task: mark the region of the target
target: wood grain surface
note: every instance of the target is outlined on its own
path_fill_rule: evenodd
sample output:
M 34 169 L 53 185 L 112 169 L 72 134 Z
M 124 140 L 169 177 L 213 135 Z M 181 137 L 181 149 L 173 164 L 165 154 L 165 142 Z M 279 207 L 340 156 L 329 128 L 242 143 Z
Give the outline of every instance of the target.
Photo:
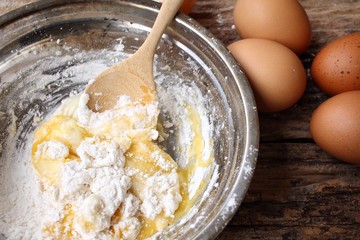
M 308 74 L 308 84 L 305 94 L 295 106 L 283 112 L 270 114 L 259 114 L 261 134 L 259 157 L 253 180 L 247 195 L 244 201 L 230 223 L 218 237 L 219 240 L 246 239 L 360 239 L 360 167 L 344 163 L 326 154 L 314 144 L 309 131 L 309 121 L 314 109 L 328 97 L 316 88 Z M 312 27 L 312 39 L 309 48 L 300 58 L 308 72 L 315 54 L 330 41 L 349 33 L 360 31 L 360 0 L 300 0 L 309 17 Z M 227 45 L 239 38 L 233 26 L 232 13 L 235 0 L 198 0 L 192 16 Z
M 360 167 L 341 162 L 325 153 L 315 145 L 309 132 L 309 120 L 315 108 L 328 97 L 316 88 L 308 75 L 308 85 L 304 95 L 297 104 L 288 110 L 279 113 L 267 114 L 260 114 L 261 141 L 257 167 L 248 193 L 244 201 L 230 223 L 218 237 L 219 240 L 245 239 L 360 239 Z M 313 34 L 310 47 L 301 57 L 304 67 L 308 70 L 315 55 L 325 44 L 336 38 L 349 33 L 360 31 L 360 0 L 301 0 L 300 2 L 305 9 L 311 22 Z M 240 38 L 233 26 L 232 13 L 235 0 L 198 0 L 193 11 L 190 15 L 208 29 L 226 45 Z M 1 0 L 0 7 L 0 13 L 9 11 L 22 4 L 30 2 L 32 0 Z

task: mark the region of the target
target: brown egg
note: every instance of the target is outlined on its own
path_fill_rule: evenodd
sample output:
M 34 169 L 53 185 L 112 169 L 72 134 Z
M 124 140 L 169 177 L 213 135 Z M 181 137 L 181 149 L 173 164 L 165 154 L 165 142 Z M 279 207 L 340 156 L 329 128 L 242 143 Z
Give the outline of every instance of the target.
M 308 46 L 311 38 L 311 26 L 306 12 L 297 0 L 278 0 L 274 1 L 264 0 L 237 0 L 235 6 L 233 13 L 235 27 L 242 38 L 259 38 L 272 40 L 281 43 L 289 48 L 297 54 L 300 54 L 304 52 Z
M 335 96 L 322 103 L 314 112 L 310 124 L 310 131 L 314 140 L 323 150 L 341 160 L 355 164 L 360 164 L 360 90 L 352 91 L 342 93 Z
M 297 102 L 304 92 L 306 85 L 306 74 L 303 65 L 295 53 L 283 45 L 273 41 L 262 39 L 244 39 L 230 44 L 228 48 L 239 63 L 247 76 L 251 85 L 259 111 L 266 112 L 277 112 L 290 107 Z
M 184 0 L 181 6 L 180 7 L 179 11 L 185 14 L 189 14 L 192 10 L 195 4 L 196 0 Z M 158 0 L 157 1 L 161 2 L 164 0 Z
M 187 14 L 188 14 L 192 11 L 193 7 L 195 4 L 196 0 L 184 0 L 184 1 L 180 8 L 180 12 Z
M 315 57 L 311 67 L 311 75 L 315 83 L 321 90 L 330 95 L 334 95 L 343 92 L 354 90 L 360 90 L 360 32 L 350 34 L 333 41 L 322 49 Z

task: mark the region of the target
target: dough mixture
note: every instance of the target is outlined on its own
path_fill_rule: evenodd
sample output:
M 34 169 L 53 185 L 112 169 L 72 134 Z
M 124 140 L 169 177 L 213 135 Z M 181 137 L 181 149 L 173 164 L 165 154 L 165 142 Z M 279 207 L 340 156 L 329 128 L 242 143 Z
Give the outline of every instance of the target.
M 212 154 L 204 160 L 202 155 L 203 143 L 201 132 L 195 129 L 201 125 L 199 116 L 189 104 L 187 108 L 189 117 L 193 123 L 193 144 L 192 157 L 181 168 L 156 142 L 161 136 L 161 126 L 158 122 L 159 109 L 157 103 L 143 104 L 131 101 L 129 97 L 121 96 L 116 107 L 101 113 L 95 113 L 87 108 L 88 95 L 80 94 L 67 98 L 51 117 L 36 130 L 32 150 L 32 162 L 41 182 L 46 205 L 41 234 L 43 238 L 56 239 L 146 239 L 161 231 L 184 216 L 194 204 L 197 198 L 205 189 L 208 178 L 205 173 L 194 183 L 194 176 L 199 175 L 198 168 L 209 170 L 214 162 Z

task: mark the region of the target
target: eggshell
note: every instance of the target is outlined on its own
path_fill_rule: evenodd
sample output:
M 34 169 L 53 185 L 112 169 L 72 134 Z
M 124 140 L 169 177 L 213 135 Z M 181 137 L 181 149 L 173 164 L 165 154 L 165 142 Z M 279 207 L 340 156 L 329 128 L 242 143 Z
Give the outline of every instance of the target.
M 343 161 L 355 164 L 360 164 L 360 90 L 352 91 L 342 93 L 335 96 L 322 103 L 314 112 L 310 122 L 310 131 L 314 140 L 318 146 L 328 153 Z
M 183 13 L 188 14 L 192 11 L 193 7 L 195 4 L 196 0 L 184 0 L 184 1 L 179 10 Z
M 330 95 L 334 95 L 343 92 L 354 90 L 360 90 L 360 32 L 350 34 L 333 41 L 323 48 L 316 56 L 313 61 L 311 68 L 311 75 L 315 83 L 321 90 Z
M 303 65 L 295 53 L 283 45 L 273 41 L 262 39 L 245 39 L 234 42 L 227 47 L 239 63 L 247 76 L 251 85 L 259 111 L 266 112 L 277 112 L 288 108 L 295 104 L 303 94 L 306 86 L 306 74 Z
M 183 2 L 181 6 L 180 7 L 179 11 L 185 14 L 189 14 L 192 10 L 196 2 L 196 0 L 183 0 Z M 157 1 L 161 2 L 164 0 L 159 0 Z
M 297 0 L 278 0 L 274 1 L 264 0 L 237 0 L 233 11 L 234 23 L 237 31 L 242 38 L 261 38 L 276 41 L 288 47 L 297 54 L 300 54 L 304 52 L 308 46 L 311 39 L 311 27 L 309 19 L 304 9 Z

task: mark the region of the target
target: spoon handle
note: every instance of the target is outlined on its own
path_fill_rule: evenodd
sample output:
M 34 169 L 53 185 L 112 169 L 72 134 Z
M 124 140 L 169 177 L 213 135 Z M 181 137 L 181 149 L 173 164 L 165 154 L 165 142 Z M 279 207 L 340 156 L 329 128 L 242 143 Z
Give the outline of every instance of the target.
M 150 33 L 145 41 L 139 50 L 147 57 L 152 59 L 150 60 L 152 61 L 158 44 L 160 39 L 161 39 L 162 35 L 167 27 L 171 22 L 179 9 L 183 1 L 184 0 L 163 0 L 160 10 Z

